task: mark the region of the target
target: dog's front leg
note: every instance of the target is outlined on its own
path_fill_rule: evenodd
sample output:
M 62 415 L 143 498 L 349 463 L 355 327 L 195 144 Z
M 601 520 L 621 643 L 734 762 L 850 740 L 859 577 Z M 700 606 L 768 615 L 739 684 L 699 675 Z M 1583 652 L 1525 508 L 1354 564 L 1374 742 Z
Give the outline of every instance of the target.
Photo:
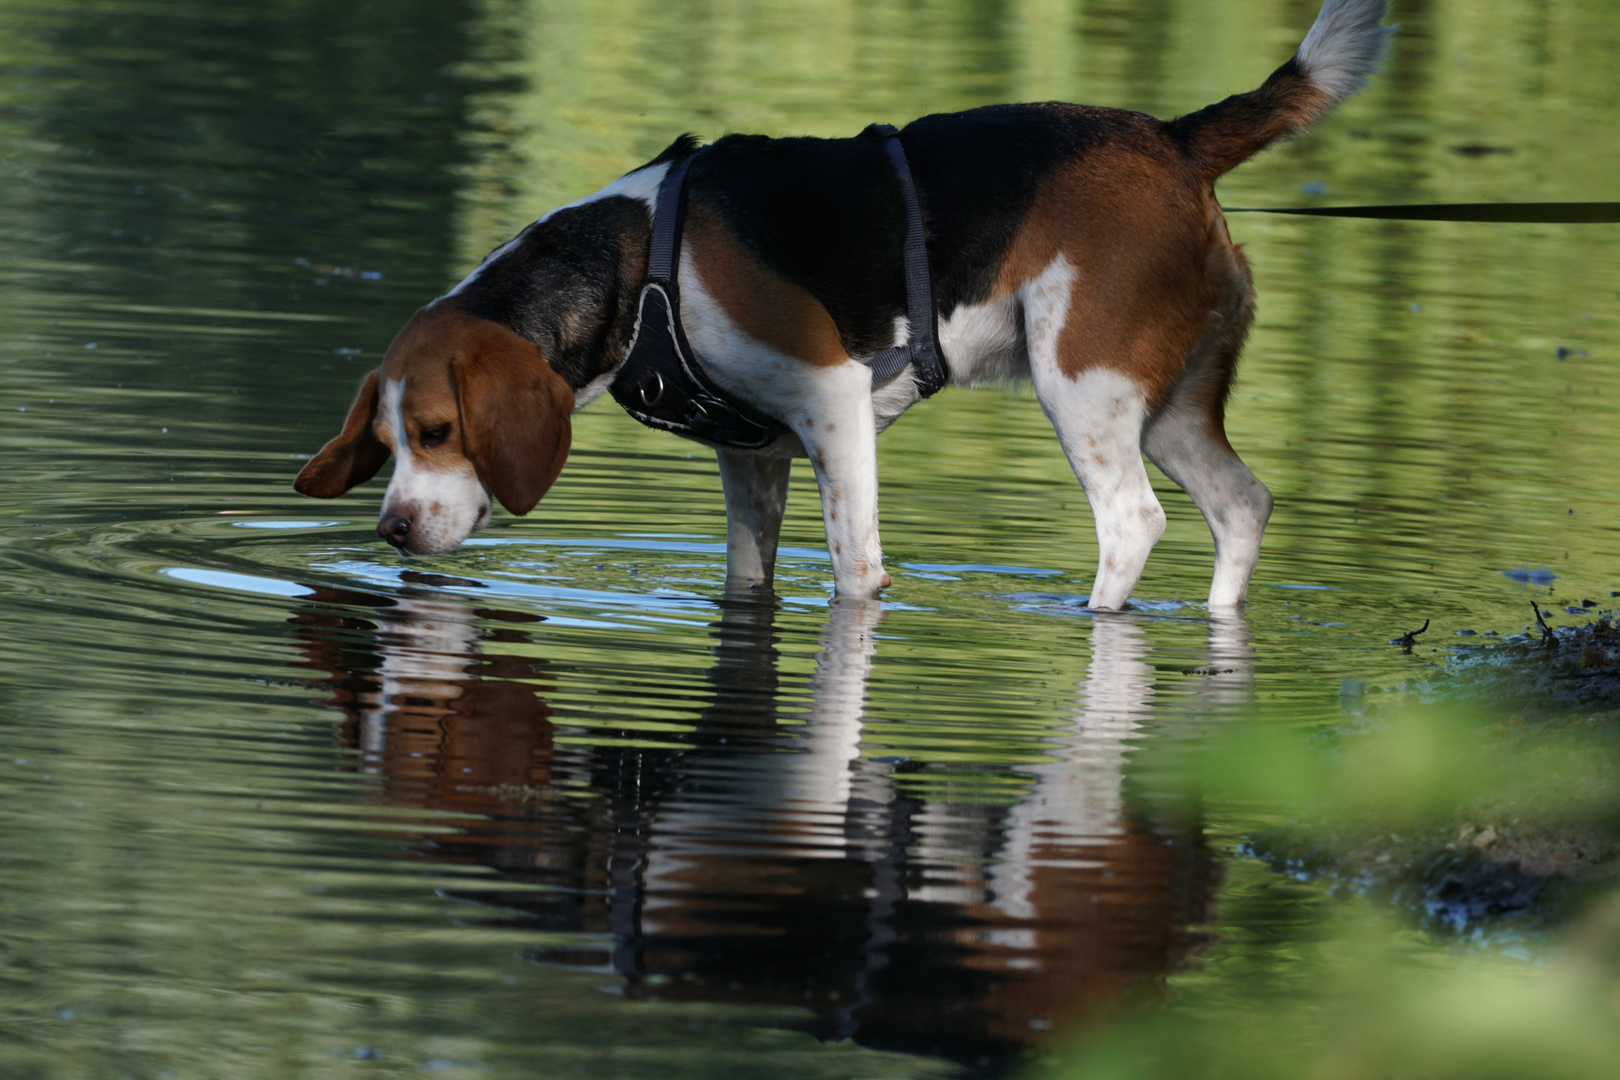
M 837 596 L 864 599 L 875 597 L 890 580 L 884 571 L 878 530 L 876 432 L 869 369 L 852 362 L 819 371 L 789 423 L 803 444 L 817 477 Z
M 785 453 L 717 448 L 717 456 L 727 511 L 727 586 L 762 584 L 772 581 L 780 531 L 789 485 L 791 458 Z

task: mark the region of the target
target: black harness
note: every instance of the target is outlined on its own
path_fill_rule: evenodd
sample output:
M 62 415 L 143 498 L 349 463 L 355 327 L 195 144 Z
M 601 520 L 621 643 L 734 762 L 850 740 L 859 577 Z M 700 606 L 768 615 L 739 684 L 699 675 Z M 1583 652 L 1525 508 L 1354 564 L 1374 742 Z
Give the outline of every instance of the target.
M 686 173 L 700 149 L 671 164 L 659 188 L 648 261 L 635 328 L 625 362 L 609 387 L 614 397 L 634 418 L 649 426 L 732 448 L 756 449 L 772 443 L 787 430 L 786 425 L 722 391 L 703 370 L 682 329 L 676 280 L 684 207 L 683 190 Z M 909 364 L 921 396 L 929 397 L 945 385 L 947 375 L 937 345 L 937 322 L 922 219 L 915 188 L 897 129 L 888 125 L 872 125 L 866 133 L 885 136 L 885 148 L 901 184 L 907 219 L 904 258 L 907 304 L 907 340 L 864 361 L 871 368 L 874 384 L 894 377 Z

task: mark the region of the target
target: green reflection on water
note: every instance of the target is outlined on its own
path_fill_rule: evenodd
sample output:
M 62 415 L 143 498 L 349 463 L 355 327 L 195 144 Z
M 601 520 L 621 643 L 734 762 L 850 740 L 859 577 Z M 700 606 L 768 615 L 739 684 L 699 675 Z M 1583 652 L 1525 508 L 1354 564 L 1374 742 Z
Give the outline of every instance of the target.
M 624 979 L 526 963 L 523 951 L 577 940 L 434 895 L 434 888 L 518 888 L 490 859 L 435 860 L 432 836 L 479 835 L 489 802 L 442 804 L 390 773 L 361 771 L 341 715 L 342 673 L 396 656 L 362 603 L 213 588 L 160 572 L 180 568 L 388 596 L 446 588 L 407 582 L 370 532 L 377 485 L 330 505 L 296 499 L 288 487 L 401 321 L 529 220 L 646 160 L 681 130 L 830 134 L 994 100 L 1062 98 L 1176 114 L 1254 85 L 1297 44 L 1312 3 L 634 3 L 310 3 L 219 9 L 190 4 L 0 4 L 0 597 L 7 662 L 0 670 L 0 897 L 0 1071 L 26 1076 L 309 1075 L 447 1064 L 505 1074 L 891 1076 L 951 1071 L 935 1060 L 818 1043 L 787 1030 L 807 1013 L 764 995 L 620 1002 Z M 918 806 L 918 904 L 1000 929 L 982 880 L 1018 813 L 1072 764 L 1118 842 L 1162 839 L 1192 855 L 1242 839 L 1265 814 L 1143 823 L 1159 781 L 1132 766 L 1135 745 L 1262 699 L 1305 725 L 1338 718 L 1339 679 L 1422 674 L 1442 653 L 1399 654 L 1386 640 L 1430 617 L 1437 646 L 1457 630 L 1517 630 L 1527 596 L 1566 603 L 1620 589 L 1616 230 L 1612 227 L 1436 225 L 1243 217 L 1232 223 L 1254 266 L 1261 312 L 1231 409 L 1231 439 L 1278 497 L 1233 685 L 1194 672 L 1217 657 L 1195 601 L 1207 588 L 1210 540 L 1186 498 L 1156 482 L 1172 522 L 1137 595 L 1167 606 L 1112 638 L 1075 613 L 1095 556 L 1084 500 L 1031 396 L 1015 389 L 947 393 L 913 413 L 882 440 L 885 540 L 897 583 L 866 680 L 861 765 Z M 534 665 L 496 680 L 539 693 L 556 728 L 562 806 L 604 799 L 585 765 L 697 742 L 714 707 L 723 522 L 712 462 L 698 449 L 643 430 L 603 403 L 578 418 L 575 459 L 539 511 L 424 569 L 483 586 L 448 593 L 489 663 Z M 1221 195 L 1232 204 L 1612 198 L 1620 12 L 1607 2 L 1463 3 L 1401 3 L 1396 52 L 1368 91 L 1316 132 L 1227 177 Z M 1317 971 L 1267 962 L 1310 953 L 1322 892 L 1232 857 L 1202 975 L 1217 995 Z M 796 472 L 766 718 L 789 737 L 811 725 L 829 584 L 811 478 Z M 1035 1004 L 988 1010 L 1010 1025 L 1076 1006 L 1074 985 L 1017 980 Z M 1070 955 L 1045 941 L 963 950 L 977 964 Z M 351 657 L 314 672 L 299 619 L 335 617 L 313 640 Z M 1164 997 L 1165 969 L 1140 966 L 1124 984 L 1152 1001 Z M 1500 574 L 1517 566 L 1550 568 L 1553 585 L 1528 588 Z M 522 850 L 547 854 L 552 831 L 530 823 Z M 1276 944 L 1252 970 L 1234 962 L 1254 940 Z M 232 521 L 336 523 L 256 532 Z M 1090 718 L 1105 723 L 1100 744 L 1071 738 Z M 510 614 L 547 616 L 511 637 Z

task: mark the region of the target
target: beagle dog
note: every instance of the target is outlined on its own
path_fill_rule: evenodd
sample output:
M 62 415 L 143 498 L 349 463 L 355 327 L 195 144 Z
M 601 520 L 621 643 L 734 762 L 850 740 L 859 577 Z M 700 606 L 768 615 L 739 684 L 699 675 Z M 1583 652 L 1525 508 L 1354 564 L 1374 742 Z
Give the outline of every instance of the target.
M 1211 608 L 1242 604 L 1273 498 L 1232 449 L 1223 431 L 1224 407 L 1253 310 L 1251 277 L 1214 196 L 1213 181 L 1276 140 L 1305 129 L 1359 87 L 1383 46 L 1386 0 L 1327 0 L 1297 52 L 1260 87 L 1166 123 L 1139 113 L 1061 103 L 999 105 L 918 119 L 900 132 L 925 222 L 941 350 L 952 385 L 1029 379 L 1093 508 L 1100 557 L 1089 603 L 1100 610 L 1124 607 L 1167 520 L 1144 470 L 1143 453 L 1192 498 L 1215 536 Z M 861 361 L 903 342 L 907 332 L 903 195 L 881 140 L 727 136 L 707 147 L 690 165 L 679 265 L 683 330 L 713 383 L 789 430 L 762 450 L 716 448 L 726 504 L 728 584 L 770 581 L 793 456 L 807 456 L 815 470 L 838 595 L 869 598 L 888 583 L 879 542 L 876 437 L 920 397 L 909 369 L 876 385 Z M 407 556 L 448 552 L 489 521 L 493 499 L 515 514 L 527 514 L 555 480 L 570 450 L 570 416 L 608 388 L 632 339 L 660 180 L 696 143 L 686 136 L 642 168 L 530 225 L 407 323 L 363 385 L 340 433 L 303 467 L 295 488 L 328 499 L 370 478 L 395 455 L 377 531 Z

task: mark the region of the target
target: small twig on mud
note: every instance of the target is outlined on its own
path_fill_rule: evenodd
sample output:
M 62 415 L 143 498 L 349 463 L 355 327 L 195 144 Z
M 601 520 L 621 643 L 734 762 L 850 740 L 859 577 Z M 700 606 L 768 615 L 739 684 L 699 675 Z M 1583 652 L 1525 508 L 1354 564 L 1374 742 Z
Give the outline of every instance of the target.
M 1537 603 L 1532 600 L 1531 605 L 1536 617 L 1536 621 L 1542 633 L 1542 644 L 1549 647 L 1554 643 L 1555 637 L 1554 631 L 1545 621 Z
M 1407 632 L 1397 639 L 1393 639 L 1390 643 L 1398 645 L 1408 652 L 1415 646 L 1417 637 L 1427 631 L 1431 621 L 1426 619 L 1422 627 L 1416 630 Z

